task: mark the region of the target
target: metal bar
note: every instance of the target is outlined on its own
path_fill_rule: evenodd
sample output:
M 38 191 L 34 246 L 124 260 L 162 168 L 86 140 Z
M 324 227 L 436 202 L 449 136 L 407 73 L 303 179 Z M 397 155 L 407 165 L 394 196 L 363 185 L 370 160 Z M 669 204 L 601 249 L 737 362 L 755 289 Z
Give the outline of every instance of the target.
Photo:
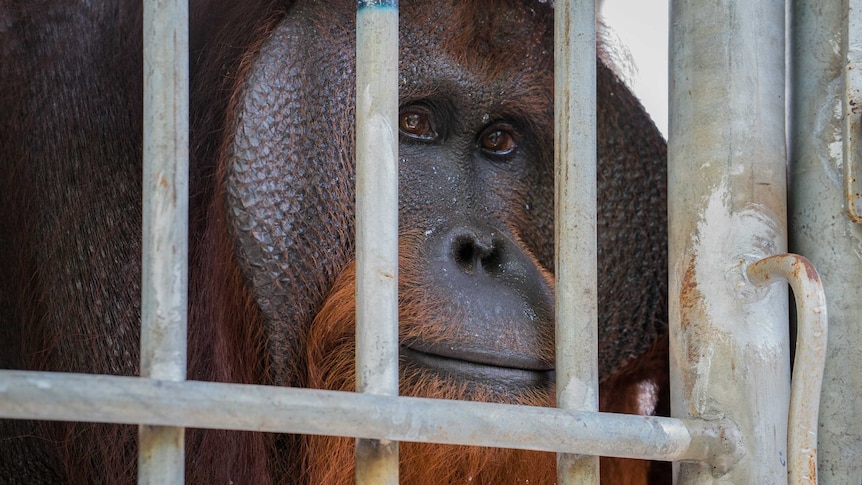
M 737 483 L 786 483 L 787 414 L 790 387 L 787 287 L 756 288 L 744 275 L 745 263 L 786 251 L 785 205 L 784 48 L 785 1 L 720 0 L 673 0 L 671 9 L 670 56 L 669 214 L 671 413 L 678 418 L 727 419 L 739 425 L 745 456 L 726 474 L 718 477 L 710 466 L 696 463 L 675 463 L 675 474 L 678 484 Z
M 186 0 L 153 0 L 144 2 L 143 27 L 144 42 L 143 217 L 141 366 L 141 376 L 158 379 L 180 381 L 186 378 L 188 194 L 188 9 Z M 184 479 L 184 429 L 180 427 L 163 427 L 143 424 L 139 431 L 139 483 L 146 484 L 182 483 Z
M 843 154 L 845 198 L 847 206 L 847 214 L 854 223 L 862 223 L 862 150 L 862 100 L 862 0 L 846 0 L 847 4 L 842 6 L 846 13 L 846 20 L 842 26 L 842 52 L 845 59 L 843 91 Z
M 558 408 L 598 411 L 597 261 L 596 214 L 596 9 L 594 1 L 558 0 L 555 6 L 555 214 L 556 352 L 556 398 Z M 557 477 L 560 484 L 599 484 L 599 460 L 597 456 L 583 456 L 560 454 L 557 460 Z
M 808 258 L 817 268 L 822 280 L 829 309 L 829 334 L 821 402 L 818 451 L 819 482 L 823 484 L 862 484 L 862 430 L 862 333 L 859 326 L 862 318 L 862 264 L 862 225 L 854 223 L 847 217 L 848 201 L 845 192 L 845 163 L 859 163 L 860 152 L 844 153 L 853 144 L 844 139 L 846 129 L 854 125 L 845 117 L 856 117 L 859 108 L 840 101 L 858 87 L 856 75 L 846 71 L 848 64 L 858 53 L 858 30 L 848 31 L 857 27 L 862 10 L 858 1 L 813 2 L 805 0 L 794 0 L 791 4 L 791 85 L 789 155 L 791 250 Z
M 784 254 L 769 257 L 753 263 L 748 267 L 747 274 L 753 283 L 763 287 L 776 281 L 772 277 L 781 277 L 791 285 L 796 303 L 798 328 L 796 350 L 793 371 L 789 415 L 788 446 L 788 459 L 789 483 L 801 485 L 817 485 L 817 449 L 818 421 L 828 330 L 825 294 L 818 274 L 812 263 L 802 256 L 791 254 Z
M 143 423 L 161 426 L 170 426 L 361 437 L 372 439 L 472 445 L 661 460 L 702 460 L 722 469 L 733 463 L 743 450 L 734 448 L 736 431 L 731 423 L 682 420 L 669 418 L 564 410 L 553 408 L 378 395 L 374 394 L 191 381 L 180 382 L 160 381 L 130 377 L 22 371 L 0 371 L 0 417 L 18 419 L 72 420 L 90 422 Z
M 398 395 L 398 192 L 398 15 L 397 0 L 358 0 L 357 5 L 357 36 L 356 59 L 357 78 L 356 143 L 357 171 L 356 186 L 357 302 L 356 355 L 357 391 L 374 394 Z M 356 445 L 356 483 L 361 484 L 398 484 L 398 447 L 395 441 L 359 439 Z

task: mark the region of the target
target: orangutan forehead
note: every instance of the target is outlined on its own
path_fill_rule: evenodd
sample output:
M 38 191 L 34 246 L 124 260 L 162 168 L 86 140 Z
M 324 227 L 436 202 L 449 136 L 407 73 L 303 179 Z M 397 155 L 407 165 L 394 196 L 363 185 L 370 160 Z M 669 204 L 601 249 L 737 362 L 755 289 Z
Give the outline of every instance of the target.
M 401 32 L 402 54 L 406 51 L 443 53 L 455 59 L 462 64 L 473 66 L 492 65 L 500 67 L 535 66 L 542 56 L 553 54 L 553 11 L 549 3 L 511 1 L 507 0 L 488 0 L 484 2 L 433 2 L 433 13 L 418 3 L 405 5 L 401 12 Z

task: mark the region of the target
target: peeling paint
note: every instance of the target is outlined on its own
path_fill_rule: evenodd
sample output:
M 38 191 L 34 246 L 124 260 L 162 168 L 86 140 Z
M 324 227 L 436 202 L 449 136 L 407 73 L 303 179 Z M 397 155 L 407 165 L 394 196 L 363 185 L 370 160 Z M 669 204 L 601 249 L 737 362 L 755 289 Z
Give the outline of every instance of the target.
M 814 120 L 815 132 L 820 134 L 821 139 L 817 151 L 817 156 L 823 168 L 823 172 L 836 187 L 842 187 L 843 181 L 843 138 L 840 120 L 843 116 L 842 86 L 843 81 L 841 76 L 837 76 L 825 86 L 824 102 L 820 104 L 820 108 L 814 113 Z
M 760 306 L 746 304 L 762 300 L 770 292 L 770 288 L 760 288 L 750 283 L 745 275 L 746 266 L 750 263 L 784 250 L 782 231 L 776 222 L 777 218 L 764 206 L 752 204 L 740 211 L 733 211 L 730 205 L 730 188 L 726 178 L 711 194 L 692 238 L 692 245 L 695 256 L 695 276 L 701 292 L 710 296 L 703 300 L 707 314 L 719 314 L 717 307 L 729 313 L 725 320 L 713 322 L 717 329 L 733 333 L 741 345 L 751 345 L 755 347 L 771 346 L 776 347 L 782 344 L 771 329 L 756 326 L 752 328 L 740 328 L 748 322 L 768 321 L 771 317 Z
M 557 395 L 557 400 L 568 403 L 570 408 L 575 409 L 588 409 L 595 408 L 598 398 L 595 387 L 577 378 L 569 376 L 568 384 L 565 388 L 560 390 Z

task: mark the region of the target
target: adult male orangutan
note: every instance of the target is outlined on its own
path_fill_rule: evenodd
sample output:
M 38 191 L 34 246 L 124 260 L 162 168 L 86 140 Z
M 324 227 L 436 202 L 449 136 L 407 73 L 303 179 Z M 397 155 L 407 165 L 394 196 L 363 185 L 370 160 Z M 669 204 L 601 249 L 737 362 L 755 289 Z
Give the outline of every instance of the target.
M 354 86 L 355 2 L 346 0 L 244 1 L 197 0 L 191 4 L 191 159 L 189 379 L 353 390 L 354 258 Z M 400 280 L 401 394 L 553 406 L 553 5 L 541 0 L 402 0 L 400 7 Z M 142 95 L 141 2 L 0 1 L 0 368 L 137 375 L 139 358 Z M 601 410 L 650 414 L 663 403 L 666 313 L 665 144 L 642 108 L 602 59 L 598 59 L 599 254 Z M 187 479 L 193 484 L 264 483 L 340 484 L 353 482 L 352 439 L 240 432 L 188 430 Z M 132 426 L 0 420 L 0 483 L 131 483 L 136 476 L 136 428 Z M 404 443 L 401 447 L 402 484 L 554 483 L 554 455 L 548 453 Z M 603 484 L 644 483 L 658 471 L 647 462 L 603 459 Z

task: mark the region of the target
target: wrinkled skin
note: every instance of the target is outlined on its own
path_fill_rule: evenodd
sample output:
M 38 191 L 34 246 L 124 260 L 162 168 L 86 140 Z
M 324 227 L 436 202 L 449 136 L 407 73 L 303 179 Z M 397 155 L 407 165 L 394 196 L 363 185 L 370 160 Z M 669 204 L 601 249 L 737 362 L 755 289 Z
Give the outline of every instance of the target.
M 310 0 L 286 6 L 277 2 L 201 2 L 191 4 L 191 159 L 189 379 L 353 390 L 354 272 L 353 268 L 355 2 Z M 401 1 L 399 96 L 399 273 L 402 394 L 553 406 L 553 106 L 552 11 L 547 1 L 448 2 Z M 4 0 L 0 2 L 0 222 L 0 367 L 136 375 L 139 361 L 142 95 L 139 4 L 85 6 Z M 602 61 L 598 61 L 600 408 L 615 412 L 652 413 L 663 406 L 666 267 L 664 142 L 639 104 Z M 135 479 L 135 427 L 3 420 L 0 424 L 0 483 L 127 483 Z M 188 430 L 187 474 L 190 483 L 351 483 L 353 470 L 352 439 Z M 401 483 L 551 483 L 555 479 L 553 454 L 403 443 Z M 603 483 L 642 483 L 662 470 L 634 460 L 602 460 Z

